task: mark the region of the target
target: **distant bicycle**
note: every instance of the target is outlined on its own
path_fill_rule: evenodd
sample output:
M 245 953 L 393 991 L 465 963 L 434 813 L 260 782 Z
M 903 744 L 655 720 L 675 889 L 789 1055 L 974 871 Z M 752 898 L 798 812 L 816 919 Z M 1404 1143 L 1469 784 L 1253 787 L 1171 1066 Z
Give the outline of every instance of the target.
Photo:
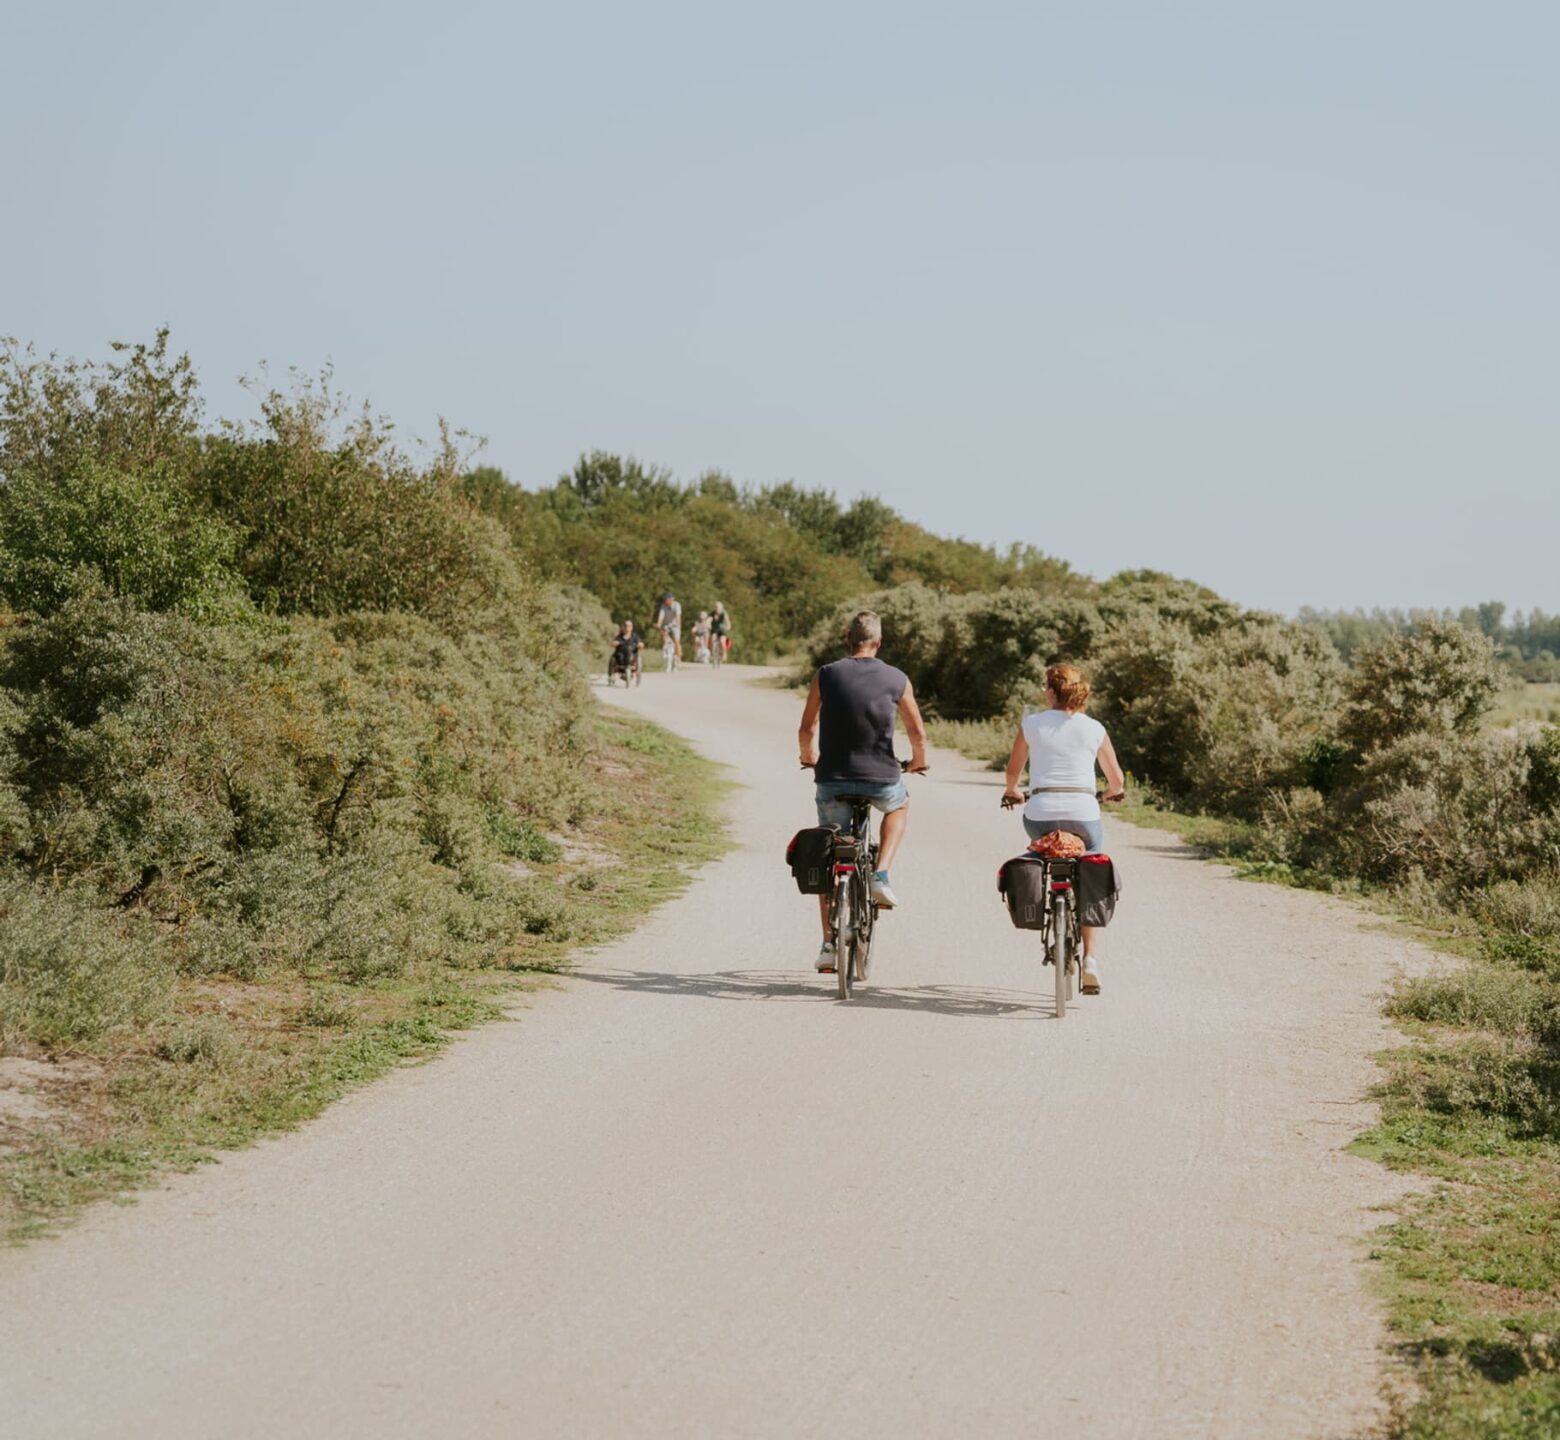
M 675 641 L 670 630 L 663 630 L 663 644 L 662 651 L 665 671 L 669 674 L 678 668 L 679 663 Z
M 615 649 L 610 659 L 607 678 L 609 687 L 613 686 L 619 677 L 626 686 L 642 684 L 642 667 L 639 653 L 635 650 L 631 659 L 626 653 Z

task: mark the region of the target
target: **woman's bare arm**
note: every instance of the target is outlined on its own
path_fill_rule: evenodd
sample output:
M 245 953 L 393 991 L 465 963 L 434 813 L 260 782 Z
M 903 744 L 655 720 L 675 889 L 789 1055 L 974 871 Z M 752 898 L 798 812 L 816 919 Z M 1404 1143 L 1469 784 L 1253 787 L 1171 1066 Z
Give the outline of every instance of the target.
M 1125 798 L 1125 779 L 1124 772 L 1118 760 L 1111 740 L 1107 735 L 1097 753 L 1098 762 L 1106 781 L 1106 793 L 1104 797 L 1105 801 L 1115 801 Z

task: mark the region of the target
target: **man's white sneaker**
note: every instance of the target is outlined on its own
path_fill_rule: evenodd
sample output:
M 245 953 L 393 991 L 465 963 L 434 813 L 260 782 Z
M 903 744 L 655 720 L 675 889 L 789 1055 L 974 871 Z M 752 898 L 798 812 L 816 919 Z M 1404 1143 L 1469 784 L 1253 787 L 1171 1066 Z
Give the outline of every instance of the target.
M 874 905 L 886 909 L 895 908 L 897 904 L 897 897 L 889 885 L 887 872 L 875 872 L 871 884 L 871 895 Z
M 815 963 L 815 969 L 820 972 L 833 973 L 837 970 L 834 943 L 829 940 L 825 940 L 822 944 Z

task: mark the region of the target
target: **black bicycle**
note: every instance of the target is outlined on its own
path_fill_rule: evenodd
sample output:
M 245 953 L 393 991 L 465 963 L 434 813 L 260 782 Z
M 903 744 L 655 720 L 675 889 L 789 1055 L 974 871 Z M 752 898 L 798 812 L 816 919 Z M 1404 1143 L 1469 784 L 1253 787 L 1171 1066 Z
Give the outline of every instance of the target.
M 835 798 L 851 806 L 849 826 L 836 832 L 833 844 L 833 884 L 830 892 L 829 915 L 839 999 L 849 1001 L 857 984 L 865 983 L 869 976 L 879 910 L 871 896 L 871 881 L 877 867 L 879 847 L 871 825 L 873 799 L 870 795 L 845 793 Z M 900 760 L 901 772 L 908 772 L 910 761 Z
M 1076 886 L 1079 874 L 1079 859 L 1036 857 L 1035 863 L 1043 867 L 1041 934 L 1044 963 L 1054 967 L 1056 1018 L 1065 1018 L 1067 1003 L 1074 999 L 1080 978 L 1082 950 L 1080 918 Z M 1004 796 L 1001 802 L 1003 810 L 1009 810 L 1039 793 L 1047 793 L 1046 787 L 1023 792 L 1022 800 Z M 1119 800 L 1122 796 L 1108 797 L 1104 791 L 1097 791 L 1096 800 L 1104 804 L 1108 798 Z
M 607 682 L 610 689 L 620 677 L 626 687 L 642 683 L 641 651 L 636 648 L 631 655 L 626 650 L 615 646 L 608 663 Z

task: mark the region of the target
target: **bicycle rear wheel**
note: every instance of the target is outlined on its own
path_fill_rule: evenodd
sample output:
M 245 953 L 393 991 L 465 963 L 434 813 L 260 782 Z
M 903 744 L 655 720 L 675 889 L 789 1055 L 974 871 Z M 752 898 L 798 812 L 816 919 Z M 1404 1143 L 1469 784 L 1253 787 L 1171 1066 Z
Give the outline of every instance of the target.
M 868 980 L 876 926 L 877 915 L 870 901 L 870 891 L 864 896 L 858 894 L 856 904 L 857 920 L 853 950 L 856 982 L 863 983 Z
M 837 884 L 837 896 L 835 912 L 834 949 L 838 994 L 839 1000 L 848 1001 L 851 997 L 853 982 L 852 969 L 854 962 L 854 930 L 851 887 L 848 879 L 841 879 Z
M 1058 895 L 1053 898 L 1050 939 L 1051 947 L 1051 957 L 1055 974 L 1055 1012 L 1058 1019 L 1065 1017 L 1067 1001 L 1070 993 L 1068 911 L 1068 901 L 1065 895 Z

